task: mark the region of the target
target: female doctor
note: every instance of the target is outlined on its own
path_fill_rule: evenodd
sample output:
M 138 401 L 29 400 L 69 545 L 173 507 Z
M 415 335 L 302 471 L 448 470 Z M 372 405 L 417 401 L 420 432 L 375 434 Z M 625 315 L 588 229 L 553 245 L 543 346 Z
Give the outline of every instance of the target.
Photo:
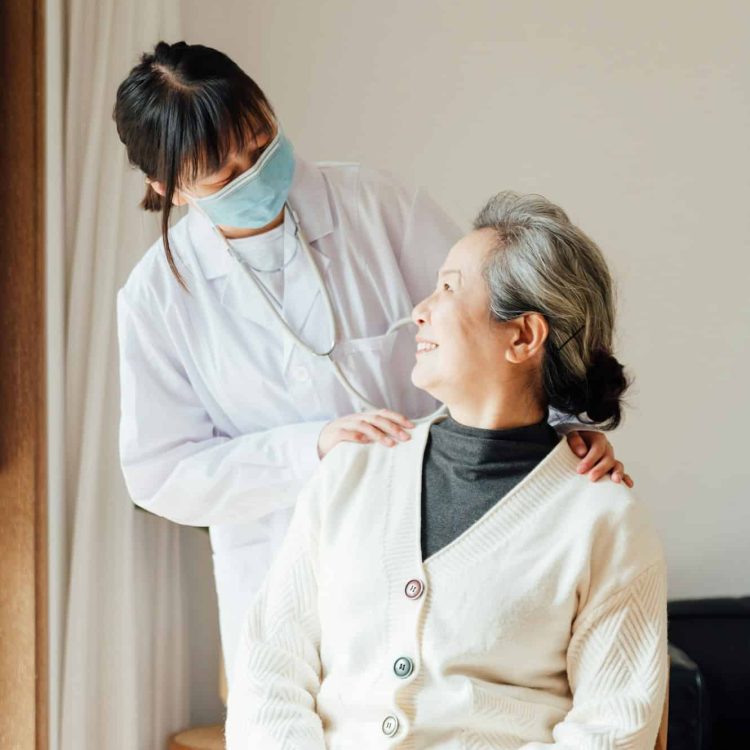
M 141 207 L 162 213 L 162 236 L 139 261 L 117 298 L 121 377 L 121 463 L 133 502 L 176 523 L 210 527 L 225 665 L 231 664 L 244 612 L 262 582 L 289 524 L 296 493 L 323 456 L 340 440 L 390 444 L 409 439 L 410 419 L 431 414 L 438 404 L 410 384 L 415 332 L 395 327 L 432 288 L 440 263 L 461 232 L 422 191 L 409 192 L 387 175 L 355 164 L 312 164 L 295 155 L 264 94 L 250 78 L 224 54 L 202 45 L 160 43 L 134 67 L 118 89 L 113 117 L 131 163 L 145 173 L 148 191 Z M 571 433 L 568 439 L 593 481 L 611 471 L 613 480 L 632 483 L 600 432 Z M 169 229 L 171 206 L 188 204 L 188 214 Z

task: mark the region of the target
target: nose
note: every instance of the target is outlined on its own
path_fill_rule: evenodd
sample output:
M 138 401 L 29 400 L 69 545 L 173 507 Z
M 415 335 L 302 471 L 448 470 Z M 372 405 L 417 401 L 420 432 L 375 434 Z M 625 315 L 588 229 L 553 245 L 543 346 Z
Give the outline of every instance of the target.
M 427 322 L 428 316 L 428 304 L 429 297 L 416 304 L 412 311 L 411 318 L 414 323 L 418 326 L 422 326 Z

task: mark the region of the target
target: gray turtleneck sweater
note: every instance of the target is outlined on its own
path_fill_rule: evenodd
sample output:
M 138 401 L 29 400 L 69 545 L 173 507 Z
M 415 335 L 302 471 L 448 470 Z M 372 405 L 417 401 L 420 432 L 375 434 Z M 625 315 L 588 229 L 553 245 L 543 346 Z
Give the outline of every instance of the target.
M 460 424 L 450 417 L 431 426 L 424 457 L 422 483 L 422 522 L 421 531 L 422 559 L 426 559 L 456 538 L 482 516 L 540 463 L 555 446 L 560 438 L 552 427 L 544 420 L 536 424 L 504 430 L 481 429 Z

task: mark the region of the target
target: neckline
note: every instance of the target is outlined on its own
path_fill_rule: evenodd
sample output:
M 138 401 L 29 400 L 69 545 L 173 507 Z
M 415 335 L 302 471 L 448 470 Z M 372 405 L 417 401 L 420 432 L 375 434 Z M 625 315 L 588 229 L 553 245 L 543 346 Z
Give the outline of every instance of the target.
M 544 500 L 548 491 L 553 491 L 575 474 L 575 468 L 579 460 L 568 446 L 566 436 L 561 436 L 556 446 L 533 470 L 456 538 L 426 559 L 422 561 L 421 536 L 422 480 L 426 444 L 432 424 L 447 417 L 439 416 L 420 425 L 421 429 L 416 440 L 414 433 L 411 441 L 401 446 L 419 452 L 418 460 L 412 460 L 408 463 L 415 468 L 411 472 L 410 481 L 405 483 L 406 491 L 401 503 L 413 503 L 409 512 L 413 525 L 411 536 L 423 570 L 434 570 L 450 565 L 452 558 L 457 558 L 456 563 L 467 563 L 483 552 L 485 542 L 497 542 L 498 538 L 507 536 L 516 524 Z M 497 529 L 498 519 L 508 516 L 508 522 L 505 528 Z M 472 545 L 466 542 L 476 537 L 477 543 Z
M 536 422 L 508 428 L 483 428 L 464 424 L 456 420 L 449 412 L 445 420 L 441 420 L 442 427 L 451 433 L 464 436 L 488 439 L 522 439 L 528 435 L 536 432 L 543 428 L 548 426 L 548 414 L 542 419 Z
M 461 424 L 448 415 L 447 419 L 430 426 L 427 444 L 431 455 L 444 463 L 452 464 L 452 469 L 458 470 L 461 466 L 480 471 L 483 466 L 491 467 L 507 460 L 534 458 L 536 464 L 556 447 L 559 437 L 545 419 L 531 424 L 501 429 L 486 429 Z
M 227 241 L 234 247 L 239 250 L 253 249 L 278 242 L 285 232 L 285 223 L 283 222 L 276 227 L 264 233 L 237 238 L 227 238 Z

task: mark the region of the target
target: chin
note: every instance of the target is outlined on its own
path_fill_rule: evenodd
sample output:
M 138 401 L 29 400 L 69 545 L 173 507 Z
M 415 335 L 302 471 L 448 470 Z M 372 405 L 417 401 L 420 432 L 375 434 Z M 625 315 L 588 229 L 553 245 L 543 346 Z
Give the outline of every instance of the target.
M 440 399 L 437 393 L 438 388 L 436 388 L 437 384 L 424 373 L 420 371 L 419 363 L 417 363 L 411 373 L 411 381 L 414 386 L 419 389 L 426 392 L 434 398 L 440 400 Z

